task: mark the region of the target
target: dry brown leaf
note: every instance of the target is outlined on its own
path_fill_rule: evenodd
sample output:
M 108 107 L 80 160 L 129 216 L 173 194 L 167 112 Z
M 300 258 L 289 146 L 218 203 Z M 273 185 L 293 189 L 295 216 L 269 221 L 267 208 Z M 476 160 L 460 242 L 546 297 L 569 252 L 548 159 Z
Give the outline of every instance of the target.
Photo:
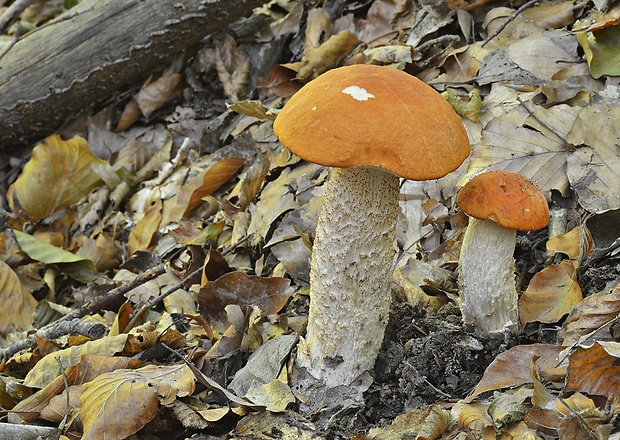
M 620 285 L 616 285 L 611 292 L 605 290 L 589 296 L 577 304 L 565 322 L 562 330 L 557 337 L 565 347 L 578 343 L 583 337 L 601 329 L 599 337 L 607 339 L 611 337 L 610 328 L 605 328 L 605 324 L 617 317 L 620 312 Z
M 556 411 L 552 409 L 546 409 L 536 406 L 534 406 L 527 411 L 524 417 L 524 421 L 527 425 L 529 427 L 547 435 L 552 436 L 557 436 L 557 429 L 560 423 L 561 415 Z
M 277 65 L 272 67 L 266 77 L 260 77 L 256 78 L 257 87 L 261 89 L 265 93 L 283 97 L 290 97 L 300 89 L 303 84 L 296 79 L 297 72 L 296 70 L 292 70 L 282 65 Z
M 571 0 L 550 4 L 539 4 L 527 9 L 523 12 L 523 16 L 539 25 L 539 26 L 547 28 L 561 28 L 569 25 L 574 22 L 574 2 Z
M 139 109 L 146 118 L 150 118 L 154 112 L 170 101 L 176 98 L 181 92 L 181 84 L 184 76 L 176 72 L 171 74 L 161 77 L 150 83 L 141 89 L 134 97 Z
M 517 386 L 532 382 L 530 370 L 530 362 L 534 356 L 539 356 L 537 363 L 542 371 L 558 363 L 558 356 L 564 348 L 547 344 L 533 344 L 531 345 L 518 345 L 498 355 L 485 371 L 482 378 L 470 396 L 463 400 L 466 403 L 470 403 L 476 397 L 484 392 L 504 388 Z
M 566 386 L 569 389 L 582 392 L 591 395 L 599 395 L 609 398 L 620 393 L 620 381 L 617 380 L 620 375 L 620 343 L 616 342 L 608 342 L 600 341 L 588 348 L 581 347 L 577 347 L 573 353 L 569 356 L 568 375 Z
M 125 106 L 115 129 L 116 132 L 122 132 L 126 130 L 142 117 L 142 112 L 138 104 L 132 97 Z
M 0 335 L 4 337 L 11 332 L 29 327 L 33 323 L 34 317 L 33 313 L 37 304 L 36 300 L 21 283 L 18 277 L 11 267 L 0 259 L 0 303 L 7 305 L 10 304 L 10 307 L 4 307 L 0 308 Z
M 226 157 L 218 157 L 211 155 L 203 158 L 189 168 L 181 168 L 176 172 L 162 185 L 161 190 L 163 202 L 162 217 L 160 227 L 179 221 L 199 205 L 204 197 L 210 195 L 234 175 L 246 159 L 234 156 Z
M 241 51 L 237 48 L 237 44 L 234 38 L 230 35 L 226 35 L 223 40 L 219 43 L 218 48 L 215 52 L 215 67 L 219 78 L 223 86 L 226 96 L 233 102 L 237 102 L 245 93 L 251 66 L 249 58 Z
M 242 272 L 231 272 L 209 283 L 199 290 L 198 299 L 201 314 L 221 333 L 230 325 L 226 313 L 226 307 L 230 305 L 237 305 L 242 308 L 244 315 L 248 315 L 247 311 L 252 307 L 259 308 L 262 316 L 277 313 L 285 304 L 292 292 L 289 287 L 290 281 L 286 279 L 273 277 L 267 278 L 248 275 Z
M 103 183 L 100 177 L 92 171 L 91 166 L 96 164 L 107 165 L 107 162 L 93 156 L 86 140 L 79 137 L 75 137 L 68 141 L 64 141 L 57 135 L 52 135 L 36 146 L 32 151 L 32 156 L 30 160 L 25 166 L 21 175 L 11 187 L 8 199 L 14 213 L 23 212 L 16 207 L 18 203 L 31 221 L 38 221 L 75 203 L 95 188 Z M 45 191 L 40 190 L 45 187 Z
M 568 314 L 583 298 L 580 286 L 577 281 L 575 268 L 570 261 L 566 260 L 558 264 L 552 265 L 535 274 L 526 290 L 519 299 L 519 314 L 522 325 L 533 322 L 551 323 L 558 322 L 563 316 Z
M 604 410 L 596 409 L 596 410 L 573 414 L 562 419 L 558 431 L 558 437 L 564 440 L 603 439 L 608 439 L 614 426 L 610 423 L 610 414 Z
M 211 166 L 203 175 L 203 184 L 194 189 L 186 190 L 185 184 L 182 188 L 179 196 L 178 203 L 184 203 L 189 195 L 189 199 L 184 214 L 185 217 L 194 210 L 201 202 L 203 198 L 214 193 L 218 189 L 233 176 L 245 161 L 245 158 L 235 157 L 227 157 Z
M 365 22 L 361 27 L 359 34 L 359 39 L 365 43 L 374 45 L 383 44 L 390 40 L 398 30 L 394 25 L 397 19 L 407 13 L 411 8 L 411 3 L 407 0 L 378 0 L 373 3 L 367 13 Z

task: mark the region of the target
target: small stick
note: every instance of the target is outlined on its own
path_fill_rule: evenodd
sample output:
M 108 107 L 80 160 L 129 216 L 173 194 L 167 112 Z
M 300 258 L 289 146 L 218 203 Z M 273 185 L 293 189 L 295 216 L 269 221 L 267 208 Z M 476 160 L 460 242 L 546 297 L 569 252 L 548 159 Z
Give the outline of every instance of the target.
M 0 17 L 0 30 L 3 30 L 7 25 L 13 21 L 29 6 L 34 3 L 35 0 L 17 0 L 8 7 Z

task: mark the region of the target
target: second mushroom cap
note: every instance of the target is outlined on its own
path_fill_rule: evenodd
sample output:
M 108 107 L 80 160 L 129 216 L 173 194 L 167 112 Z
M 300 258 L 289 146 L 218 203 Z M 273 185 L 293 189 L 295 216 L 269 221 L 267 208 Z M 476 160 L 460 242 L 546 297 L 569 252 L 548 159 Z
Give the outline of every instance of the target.
M 548 204 L 542 191 L 521 174 L 504 171 L 490 171 L 478 175 L 471 179 L 459 192 L 457 196 L 457 203 L 460 209 L 470 216 L 482 220 L 492 220 L 502 227 L 519 231 L 535 231 L 543 228 L 548 224 L 549 218 Z

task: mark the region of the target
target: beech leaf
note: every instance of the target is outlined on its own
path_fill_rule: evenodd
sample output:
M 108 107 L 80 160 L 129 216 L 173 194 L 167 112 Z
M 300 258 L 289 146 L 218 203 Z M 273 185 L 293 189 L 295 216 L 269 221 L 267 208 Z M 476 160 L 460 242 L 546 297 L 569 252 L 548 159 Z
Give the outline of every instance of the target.
M 29 218 L 33 221 L 38 221 L 75 203 L 85 196 L 92 190 L 103 183 L 101 178 L 91 170 L 94 164 L 108 165 L 106 161 L 97 158 L 91 153 L 90 148 L 86 140 L 77 136 L 65 142 L 57 135 L 53 135 L 47 138 L 33 149 L 31 159 L 25 166 L 21 175 L 13 185 L 17 200 Z

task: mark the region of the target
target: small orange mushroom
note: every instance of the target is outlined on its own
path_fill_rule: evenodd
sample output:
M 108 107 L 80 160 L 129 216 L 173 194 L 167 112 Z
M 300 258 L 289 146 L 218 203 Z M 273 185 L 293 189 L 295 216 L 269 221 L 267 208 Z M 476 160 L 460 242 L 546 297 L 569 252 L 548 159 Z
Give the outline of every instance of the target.
M 475 176 L 457 194 L 457 203 L 460 209 L 471 217 L 464 236 L 459 259 L 459 283 L 461 292 L 460 305 L 465 324 L 472 326 L 481 334 L 507 336 L 515 333 L 519 328 L 518 297 L 515 284 L 515 272 L 514 252 L 516 244 L 516 231 L 532 231 L 544 228 L 548 223 L 549 217 L 548 204 L 542 191 L 521 174 L 504 171 L 492 171 Z

